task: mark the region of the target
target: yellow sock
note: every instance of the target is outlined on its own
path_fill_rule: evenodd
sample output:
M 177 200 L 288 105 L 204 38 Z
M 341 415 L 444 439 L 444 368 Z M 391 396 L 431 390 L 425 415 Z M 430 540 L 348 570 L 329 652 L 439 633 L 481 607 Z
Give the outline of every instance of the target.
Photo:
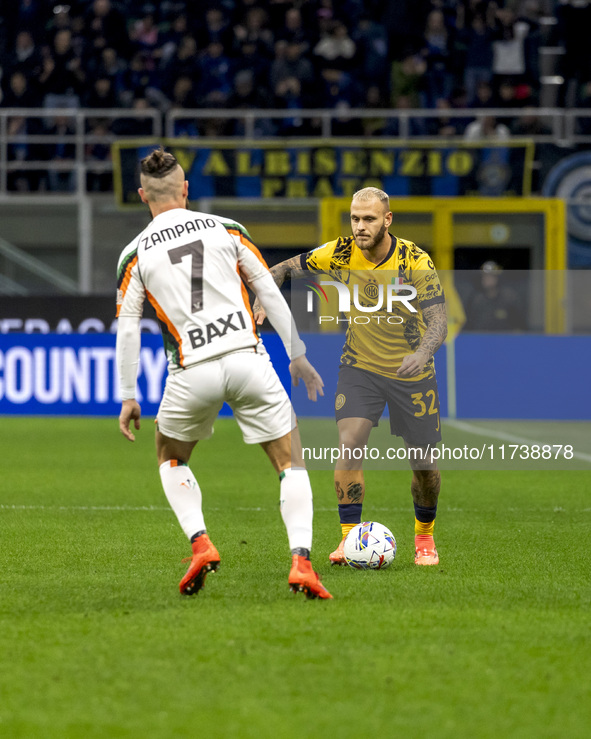
M 435 520 L 428 523 L 423 523 L 419 521 L 415 518 L 415 535 L 433 535 Z
M 342 532 L 342 536 L 343 540 L 345 539 L 348 534 L 357 524 L 352 523 L 349 523 L 345 524 L 340 524 L 341 526 Z

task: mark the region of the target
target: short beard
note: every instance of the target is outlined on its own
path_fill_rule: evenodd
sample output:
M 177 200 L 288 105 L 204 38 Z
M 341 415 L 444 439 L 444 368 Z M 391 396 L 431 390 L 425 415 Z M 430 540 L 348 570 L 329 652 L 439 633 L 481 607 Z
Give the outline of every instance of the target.
M 387 231 L 387 226 L 383 225 L 370 244 L 363 248 L 367 250 L 370 250 L 377 246 L 381 241 L 384 237 Z

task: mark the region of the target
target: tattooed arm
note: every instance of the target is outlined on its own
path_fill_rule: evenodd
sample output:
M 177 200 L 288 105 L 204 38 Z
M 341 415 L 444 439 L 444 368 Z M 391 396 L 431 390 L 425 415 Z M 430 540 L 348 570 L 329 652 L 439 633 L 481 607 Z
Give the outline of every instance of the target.
M 305 271 L 301 267 L 300 254 L 270 268 L 271 274 L 277 286 L 281 287 L 286 279 L 298 278 L 305 275 Z M 266 315 L 264 309 L 257 298 L 253 305 L 253 314 L 257 325 L 262 325 Z
M 423 369 L 425 365 L 443 343 L 447 335 L 447 321 L 445 303 L 438 303 L 423 310 L 423 315 L 427 328 L 417 350 L 412 354 L 405 356 L 397 373 L 400 377 L 412 377 L 418 375 Z
M 305 275 L 306 271 L 301 268 L 301 255 L 298 255 L 270 268 L 271 273 L 278 287 L 282 286 L 286 279 L 292 279 L 301 277 Z

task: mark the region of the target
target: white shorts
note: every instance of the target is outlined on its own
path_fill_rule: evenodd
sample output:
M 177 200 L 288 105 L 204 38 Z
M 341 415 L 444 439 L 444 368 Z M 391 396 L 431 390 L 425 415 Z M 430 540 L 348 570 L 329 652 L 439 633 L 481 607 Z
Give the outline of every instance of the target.
M 268 354 L 260 354 L 250 350 L 234 352 L 169 375 L 157 416 L 158 429 L 164 436 L 183 441 L 197 441 L 209 438 L 213 433 L 213 425 L 224 402 L 230 406 L 239 425 L 246 443 L 251 444 L 274 440 L 283 437 L 295 427 L 295 418 L 290 400 L 272 365 Z

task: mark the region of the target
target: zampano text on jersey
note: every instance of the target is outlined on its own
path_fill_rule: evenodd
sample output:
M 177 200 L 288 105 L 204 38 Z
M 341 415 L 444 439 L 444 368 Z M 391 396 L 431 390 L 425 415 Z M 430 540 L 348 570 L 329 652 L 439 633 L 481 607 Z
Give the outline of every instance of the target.
M 167 227 L 151 234 L 141 239 L 141 244 L 147 250 L 153 246 L 170 240 L 179 238 L 185 233 L 190 233 L 198 231 L 208 228 L 214 228 L 217 224 L 212 218 L 202 219 L 197 218 L 183 223 L 176 224 L 174 227 Z

